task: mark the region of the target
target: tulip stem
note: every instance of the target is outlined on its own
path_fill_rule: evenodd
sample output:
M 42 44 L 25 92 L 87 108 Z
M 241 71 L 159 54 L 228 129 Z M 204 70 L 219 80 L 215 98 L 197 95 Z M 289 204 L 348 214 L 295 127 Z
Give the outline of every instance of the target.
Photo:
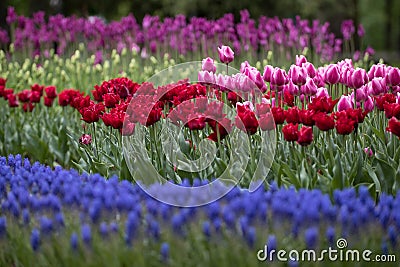
M 96 138 L 96 128 L 95 123 L 92 123 L 93 129 L 93 138 L 95 145 L 95 155 L 97 160 L 99 160 L 98 151 L 98 146 Z

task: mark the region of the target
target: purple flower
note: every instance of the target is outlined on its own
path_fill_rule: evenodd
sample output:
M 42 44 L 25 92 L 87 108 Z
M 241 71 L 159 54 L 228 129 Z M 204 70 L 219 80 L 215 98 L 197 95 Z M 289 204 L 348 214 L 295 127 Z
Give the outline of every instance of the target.
M 208 238 L 210 238 L 211 234 L 210 228 L 210 224 L 207 220 L 206 222 L 203 222 L 203 234 Z
M 355 28 L 353 20 L 344 20 L 341 25 L 341 31 L 345 40 L 350 40 L 355 31 Z
M 305 232 L 305 240 L 307 249 L 312 249 L 316 247 L 318 240 L 318 229 L 315 227 L 314 227 L 307 229 Z
M 108 234 L 108 227 L 106 223 L 107 222 L 101 222 L 100 226 L 99 227 L 99 232 L 100 234 L 103 238 L 107 236 Z
M 168 262 L 169 258 L 170 251 L 169 244 L 165 242 L 163 242 L 160 249 L 161 258 L 163 262 Z
M 15 11 L 14 7 L 10 6 L 7 9 L 7 14 L 6 21 L 8 25 L 9 25 L 15 22 L 15 20 L 16 22 L 18 17 Z
M 40 219 L 40 231 L 45 234 L 50 234 L 53 229 L 53 224 L 52 220 L 46 217 L 47 216 L 42 216 Z
M 222 63 L 228 64 L 233 61 L 234 57 L 234 53 L 232 49 L 228 46 L 220 46 L 222 47 L 218 47 L 219 58 Z
M 78 246 L 78 236 L 75 232 L 71 234 L 70 241 L 70 245 L 73 250 L 76 250 Z
M 359 24 L 357 29 L 357 33 L 359 37 L 363 37 L 365 34 L 365 30 L 362 24 Z
M 6 233 L 7 224 L 7 220 L 5 216 L 1 216 L 0 219 L 0 237 L 3 237 Z
M 86 245 L 90 245 L 92 240 L 91 228 L 90 227 L 88 224 L 83 224 L 81 227 L 81 237 L 83 241 Z
M 30 238 L 30 243 L 33 250 L 36 251 L 39 249 L 40 243 L 40 233 L 38 229 L 34 228 L 31 233 Z

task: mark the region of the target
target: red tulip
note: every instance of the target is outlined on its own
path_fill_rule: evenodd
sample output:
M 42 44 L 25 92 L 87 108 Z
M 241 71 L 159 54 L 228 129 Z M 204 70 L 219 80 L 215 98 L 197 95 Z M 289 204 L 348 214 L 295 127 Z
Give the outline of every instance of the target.
M 298 124 L 287 124 L 283 126 L 282 130 L 283 136 L 284 134 L 284 139 L 287 141 L 297 141 L 298 139 L 299 132 L 298 129 Z
M 105 106 L 102 104 L 91 104 L 90 106 L 82 108 L 78 111 L 80 112 L 82 116 L 82 120 L 83 120 L 88 123 L 91 123 L 96 122 L 99 120 L 100 116 L 105 110 Z
M 41 98 L 41 95 L 39 91 L 32 91 L 30 97 L 30 102 L 35 103 L 39 103 Z
M 400 138 L 400 121 L 395 118 L 396 117 L 392 117 L 389 121 L 388 124 L 388 128 L 387 126 L 386 131 L 388 131 L 394 134 Z
M 308 109 L 313 110 L 317 112 L 321 112 L 330 113 L 333 111 L 334 107 L 339 100 L 339 99 L 334 100 L 333 101 L 331 97 L 322 96 L 318 96 L 320 97 L 314 97 L 312 101 L 308 106 Z
M 337 118 L 336 119 L 335 127 L 338 133 L 338 134 L 345 135 L 350 134 L 354 129 L 357 122 L 351 118 L 349 118 L 348 113 L 345 111 L 340 111 L 342 112 L 337 112 L 333 115 Z
M 187 122 L 186 125 L 190 130 L 200 130 L 204 129 L 206 125 L 205 118 L 204 116 L 200 115 L 199 115 L 194 118 L 191 118 L 190 121 Z
M 389 118 L 396 117 L 398 119 L 400 119 L 400 104 L 394 103 L 386 103 L 382 106 L 384 106 L 384 110 L 385 112 L 386 118 L 391 119 Z
M 313 139 L 313 134 L 312 127 L 303 126 L 300 130 L 298 135 L 298 139 L 297 141 L 301 146 L 305 146 L 310 145 Z
M 57 97 L 56 87 L 54 86 L 48 86 L 46 87 L 45 88 L 46 96 L 49 98 L 53 98 L 53 99 Z
M 53 104 L 54 98 L 50 98 L 46 96 L 44 98 L 44 105 L 48 107 L 51 107 Z
M 19 105 L 19 103 L 17 99 L 16 95 L 12 94 L 8 94 L 7 97 L 8 103 L 10 108 L 11 107 L 18 107 Z
M 276 125 L 281 124 L 283 124 L 285 120 L 285 114 L 284 110 L 280 107 L 274 107 L 271 109 L 274 119 Z
M 333 117 L 326 114 L 322 112 L 315 114 L 313 118 L 315 122 L 315 125 L 322 131 L 327 131 L 334 128 L 335 126 L 335 122 Z
M 315 112 L 314 110 L 310 110 L 302 109 L 303 110 L 299 110 L 299 123 L 303 123 L 301 124 L 308 126 L 313 126 L 315 124 L 314 117 Z
M 121 129 L 123 125 L 124 117 L 125 113 L 119 112 L 115 112 L 113 113 L 105 113 L 101 115 L 101 118 L 106 126 L 110 126 L 114 128 L 115 129 Z
M 377 97 L 375 97 L 376 105 L 377 109 L 383 111 L 384 109 L 384 104 L 386 103 L 390 104 L 391 103 L 396 103 L 396 99 L 395 95 L 391 94 L 385 94 L 385 95 Z
M 8 80 L 5 79 L 0 77 L 0 86 L 5 86 L 6 85 L 6 81 Z
M 292 107 L 294 108 L 290 108 L 286 111 L 285 112 L 286 121 L 289 123 L 298 123 L 299 121 L 299 111 L 297 107 Z
M 29 102 L 30 100 L 30 96 L 31 98 L 32 91 L 28 89 L 26 89 L 18 93 L 18 100 L 21 102 Z
M 258 125 L 259 127 L 258 121 L 254 113 L 248 105 L 245 105 L 241 103 L 237 103 L 237 115 L 235 119 L 237 127 L 242 130 L 245 131 L 250 134 L 255 134 L 257 131 Z
M 120 99 L 119 95 L 117 95 L 112 93 L 108 93 L 103 95 L 104 105 L 108 108 L 113 108 L 119 103 Z
M 39 96 L 42 96 L 44 88 L 44 86 L 36 84 L 32 85 L 31 88 L 32 92 L 37 92 L 41 95 Z

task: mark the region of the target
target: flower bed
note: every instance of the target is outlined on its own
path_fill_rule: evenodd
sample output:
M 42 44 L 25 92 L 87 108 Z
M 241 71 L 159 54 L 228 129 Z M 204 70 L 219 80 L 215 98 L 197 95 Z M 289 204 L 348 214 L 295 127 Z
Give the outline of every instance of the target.
M 334 191 L 333 198 L 319 190 L 300 190 L 280 188 L 274 185 L 267 191 L 262 188 L 253 193 L 236 187 L 223 198 L 205 206 L 194 208 L 179 208 L 166 205 L 151 198 L 137 186 L 127 181 L 119 181 L 117 177 L 105 179 L 99 175 L 80 174 L 74 170 L 65 170 L 59 167 L 54 170 L 37 162 L 32 163 L 18 155 L 0 158 L 0 200 L 2 213 L 0 217 L 0 260 L 6 265 L 52 266 L 56 265 L 93 266 L 104 265 L 117 266 L 143 263 L 147 266 L 183 266 L 214 265 L 229 266 L 234 263 L 240 266 L 255 266 L 267 264 L 258 260 L 256 254 L 266 243 L 270 250 L 277 249 L 296 250 L 314 249 L 318 252 L 329 247 L 335 247 L 337 238 L 345 238 L 348 243 L 347 249 L 371 249 L 373 255 L 398 252 L 398 232 L 400 228 L 400 197 L 382 194 L 375 204 L 366 187 L 359 187 L 358 194 L 354 188 Z M 330 262 L 326 257 L 326 263 L 335 266 L 344 266 L 346 262 Z M 163 185 L 156 185 L 159 192 L 163 192 Z M 196 179 L 195 185 L 204 183 Z M 203 196 L 190 195 L 194 198 Z

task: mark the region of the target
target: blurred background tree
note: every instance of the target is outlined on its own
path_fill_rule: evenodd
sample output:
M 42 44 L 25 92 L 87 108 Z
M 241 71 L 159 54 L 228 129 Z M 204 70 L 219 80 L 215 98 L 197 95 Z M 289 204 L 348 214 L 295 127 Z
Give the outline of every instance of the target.
M 400 46 L 400 0 L 394 0 L 282 0 L 278 1 L 272 0 L 252 0 L 250 5 L 247 1 L 235 0 L 228 1 L 218 0 L 146 0 L 142 1 L 124 0 L 100 1 L 94 0 L 0 0 L 0 25 L 5 28 L 5 19 L 7 6 L 14 6 L 18 14 L 28 16 L 37 11 L 42 10 L 49 14 L 61 13 L 65 15 L 89 16 L 94 15 L 101 16 L 108 20 L 117 20 L 131 12 L 139 22 L 147 14 L 157 15 L 161 18 L 178 14 L 183 14 L 187 16 L 198 16 L 210 18 L 217 18 L 228 12 L 233 13 L 238 21 L 240 10 L 248 9 L 251 15 L 255 19 L 262 15 L 271 17 L 275 16 L 293 18 L 297 15 L 311 20 L 316 19 L 330 22 L 332 31 L 341 37 L 340 24 L 345 19 L 353 19 L 356 24 L 362 23 L 367 31 L 363 42 L 364 46 L 368 44 L 387 58 L 397 57 L 399 62 Z

